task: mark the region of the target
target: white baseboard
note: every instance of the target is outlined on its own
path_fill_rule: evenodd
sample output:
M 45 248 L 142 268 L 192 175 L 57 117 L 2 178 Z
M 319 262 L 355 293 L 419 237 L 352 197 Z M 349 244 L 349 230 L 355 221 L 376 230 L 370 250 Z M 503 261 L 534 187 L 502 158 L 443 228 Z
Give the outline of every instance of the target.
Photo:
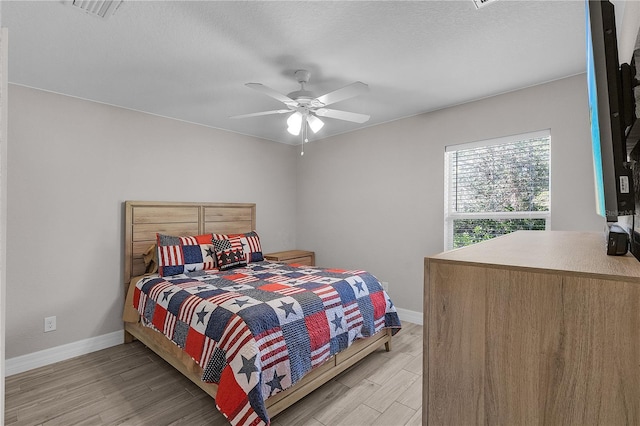
M 12 358 L 5 361 L 5 373 L 7 377 L 16 374 L 21 373 L 36 368 L 62 361 L 124 343 L 124 332 L 121 330 L 107 334 L 63 345 L 29 354 Z
M 124 343 L 124 332 L 121 330 L 107 334 L 67 344 L 25 355 L 12 358 L 5 361 L 5 373 L 7 377 L 13 375 L 44 366 L 114 346 Z M 400 308 L 396 308 L 401 321 L 406 321 L 416 324 L 423 325 L 423 313 Z
M 404 309 L 396 307 L 396 310 L 401 321 L 405 321 L 419 325 L 423 325 L 423 313 Z

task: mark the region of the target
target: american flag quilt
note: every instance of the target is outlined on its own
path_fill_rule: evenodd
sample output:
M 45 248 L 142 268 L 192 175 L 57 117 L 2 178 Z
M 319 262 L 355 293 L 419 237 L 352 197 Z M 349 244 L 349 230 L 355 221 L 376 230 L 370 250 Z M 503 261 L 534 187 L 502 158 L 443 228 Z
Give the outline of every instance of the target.
M 395 334 L 401 326 L 395 307 L 374 276 L 364 271 L 350 271 L 264 262 L 257 262 L 228 271 L 199 271 L 193 274 L 168 277 L 149 276 L 139 281 L 135 287 L 134 304 L 145 324 L 161 332 L 189 354 L 203 369 L 203 381 L 219 384 L 215 404 L 232 425 L 269 425 L 270 421 L 264 403 L 265 399 L 292 386 L 313 368 L 320 365 L 358 339 L 371 336 L 387 326 Z

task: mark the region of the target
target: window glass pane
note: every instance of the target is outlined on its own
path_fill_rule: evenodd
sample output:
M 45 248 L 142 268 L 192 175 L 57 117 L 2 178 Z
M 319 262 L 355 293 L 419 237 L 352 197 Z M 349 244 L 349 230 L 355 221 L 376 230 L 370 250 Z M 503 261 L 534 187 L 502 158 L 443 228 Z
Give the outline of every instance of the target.
M 449 211 L 461 213 L 484 212 L 510 212 L 549 211 L 549 179 L 550 137 L 540 137 L 501 144 L 476 147 L 447 152 L 447 165 L 449 169 Z
M 546 219 L 455 219 L 453 222 L 453 248 L 457 248 L 489 239 L 515 231 L 520 230 L 545 230 L 546 223 Z
M 517 135 L 445 147 L 445 191 L 446 195 L 445 214 L 445 249 L 457 248 L 518 230 L 543 230 L 547 228 L 547 222 L 550 215 L 550 134 L 547 129 L 533 133 Z

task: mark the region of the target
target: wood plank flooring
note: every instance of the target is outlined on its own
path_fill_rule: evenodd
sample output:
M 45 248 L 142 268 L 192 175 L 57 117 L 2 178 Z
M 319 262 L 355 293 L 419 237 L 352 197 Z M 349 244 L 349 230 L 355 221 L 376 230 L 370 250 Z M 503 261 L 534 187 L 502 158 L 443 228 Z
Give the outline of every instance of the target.
M 190 425 L 228 425 L 227 420 L 216 410 L 214 400 L 139 342 L 118 346 L 8 377 L 5 383 L 5 426 L 34 425 Z M 391 353 L 379 350 L 272 419 L 272 426 L 337 426 L 341 425 L 414 426 L 421 425 L 422 343 L 422 326 L 404 322 L 403 329 L 393 338 Z

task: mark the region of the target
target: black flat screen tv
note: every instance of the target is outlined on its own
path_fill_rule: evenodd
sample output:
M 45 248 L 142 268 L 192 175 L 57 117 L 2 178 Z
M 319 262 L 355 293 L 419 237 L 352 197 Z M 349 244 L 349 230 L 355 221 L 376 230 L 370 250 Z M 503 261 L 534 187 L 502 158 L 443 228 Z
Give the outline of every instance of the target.
M 587 39 L 587 73 L 591 128 L 592 149 L 594 166 L 597 212 L 609 222 L 617 222 L 620 216 L 634 216 L 635 206 L 632 174 L 629 167 L 626 136 L 635 121 L 635 109 L 629 102 L 633 103 L 633 79 L 628 78 L 633 72 L 626 63 L 621 72 L 618 55 L 614 7 L 609 1 L 587 1 L 586 25 Z

